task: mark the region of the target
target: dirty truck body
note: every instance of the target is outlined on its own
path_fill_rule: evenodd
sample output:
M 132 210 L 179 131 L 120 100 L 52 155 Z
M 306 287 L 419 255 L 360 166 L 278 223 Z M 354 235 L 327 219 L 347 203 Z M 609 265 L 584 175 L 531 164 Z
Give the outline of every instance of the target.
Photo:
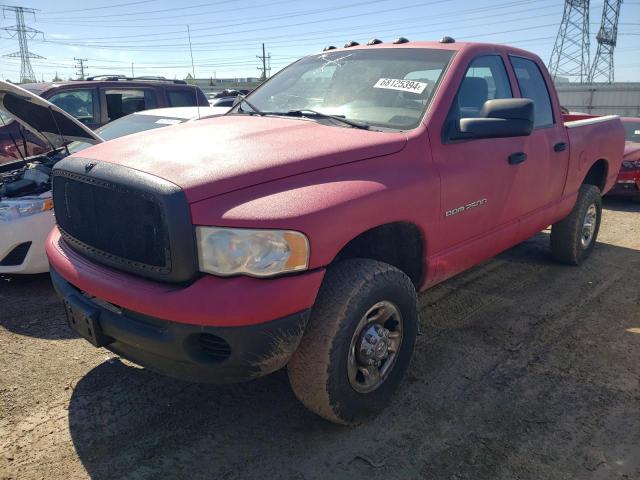
M 252 379 L 287 366 L 294 392 L 306 406 L 328 420 L 356 424 L 376 414 L 390 399 L 410 361 L 417 328 L 416 294 L 512 246 L 553 224 L 552 253 L 559 260 L 577 265 L 592 251 L 600 218 L 600 195 L 613 186 L 620 166 L 625 136 L 618 118 L 606 117 L 565 123 L 551 79 L 538 56 L 498 44 L 410 43 L 339 48 L 301 59 L 265 83 L 226 116 L 171 128 L 171 132 L 145 133 L 95 146 L 61 161 L 54 172 L 53 191 L 58 225 L 46 243 L 54 285 L 63 299 L 71 325 L 87 339 L 153 370 L 190 380 L 224 382 Z M 302 96 L 306 77 L 316 90 Z M 360 76 L 366 69 L 378 72 L 372 79 Z M 317 85 L 329 85 L 319 94 Z

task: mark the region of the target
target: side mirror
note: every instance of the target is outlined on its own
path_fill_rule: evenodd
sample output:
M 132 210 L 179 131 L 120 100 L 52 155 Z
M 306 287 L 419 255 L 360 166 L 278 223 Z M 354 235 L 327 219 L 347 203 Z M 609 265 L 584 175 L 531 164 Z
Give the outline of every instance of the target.
M 534 125 L 534 102 L 530 99 L 518 99 L 499 99 L 489 100 L 484 103 L 478 118 L 463 118 L 456 122 L 450 136 L 452 140 L 468 139 L 501 138 L 531 135 Z

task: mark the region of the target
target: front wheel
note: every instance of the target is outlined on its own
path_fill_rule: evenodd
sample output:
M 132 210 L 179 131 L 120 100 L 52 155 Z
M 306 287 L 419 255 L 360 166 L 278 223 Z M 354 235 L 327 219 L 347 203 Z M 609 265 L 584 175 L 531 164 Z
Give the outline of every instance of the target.
M 289 378 L 295 395 L 311 411 L 333 422 L 344 424 L 358 424 L 378 414 L 387 404 L 400 383 L 411 359 L 417 331 L 417 295 L 411 280 L 397 268 L 381 262 L 364 259 L 350 259 L 329 267 L 314 306 L 309 324 L 298 349 L 291 358 L 288 367 Z
M 586 184 L 581 186 L 576 204 L 570 214 L 564 219 L 552 226 L 551 239 L 551 247 L 552 255 L 556 260 L 567 264 L 578 265 L 590 255 L 595 245 L 600 226 L 602 211 L 602 201 L 600 191 L 596 186 Z

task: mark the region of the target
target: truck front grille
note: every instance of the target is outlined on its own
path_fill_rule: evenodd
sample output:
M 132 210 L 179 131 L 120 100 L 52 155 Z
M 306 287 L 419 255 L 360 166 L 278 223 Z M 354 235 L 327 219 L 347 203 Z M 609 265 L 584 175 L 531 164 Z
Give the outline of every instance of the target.
M 171 257 L 166 227 L 161 208 L 154 199 L 140 192 L 134 191 L 112 183 L 74 175 L 55 175 L 53 182 L 53 187 L 56 194 L 54 201 L 57 222 L 66 241 L 84 249 L 91 248 L 94 253 L 120 263 L 159 273 L 167 273 L 171 266 Z
M 54 167 L 52 180 L 54 209 L 59 229 L 63 238 L 72 248 L 95 261 L 142 276 L 169 282 L 187 282 L 197 275 L 197 258 L 193 231 L 188 204 L 182 190 L 174 184 L 160 178 L 118 165 L 104 163 L 86 162 L 82 159 L 70 157 L 61 161 Z

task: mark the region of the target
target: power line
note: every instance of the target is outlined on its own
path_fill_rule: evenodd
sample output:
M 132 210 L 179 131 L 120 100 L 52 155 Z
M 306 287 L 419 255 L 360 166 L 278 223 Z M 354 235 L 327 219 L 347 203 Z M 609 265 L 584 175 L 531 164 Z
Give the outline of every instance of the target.
M 141 1 L 123 3 L 119 4 L 111 4 L 106 6 L 81 9 L 76 9 L 56 11 L 51 12 L 43 13 L 43 15 L 49 15 L 54 14 L 52 15 L 63 13 L 74 13 L 86 11 L 92 11 L 104 9 L 111 9 L 115 7 L 136 5 L 146 3 L 150 3 L 158 0 L 139 0 Z

